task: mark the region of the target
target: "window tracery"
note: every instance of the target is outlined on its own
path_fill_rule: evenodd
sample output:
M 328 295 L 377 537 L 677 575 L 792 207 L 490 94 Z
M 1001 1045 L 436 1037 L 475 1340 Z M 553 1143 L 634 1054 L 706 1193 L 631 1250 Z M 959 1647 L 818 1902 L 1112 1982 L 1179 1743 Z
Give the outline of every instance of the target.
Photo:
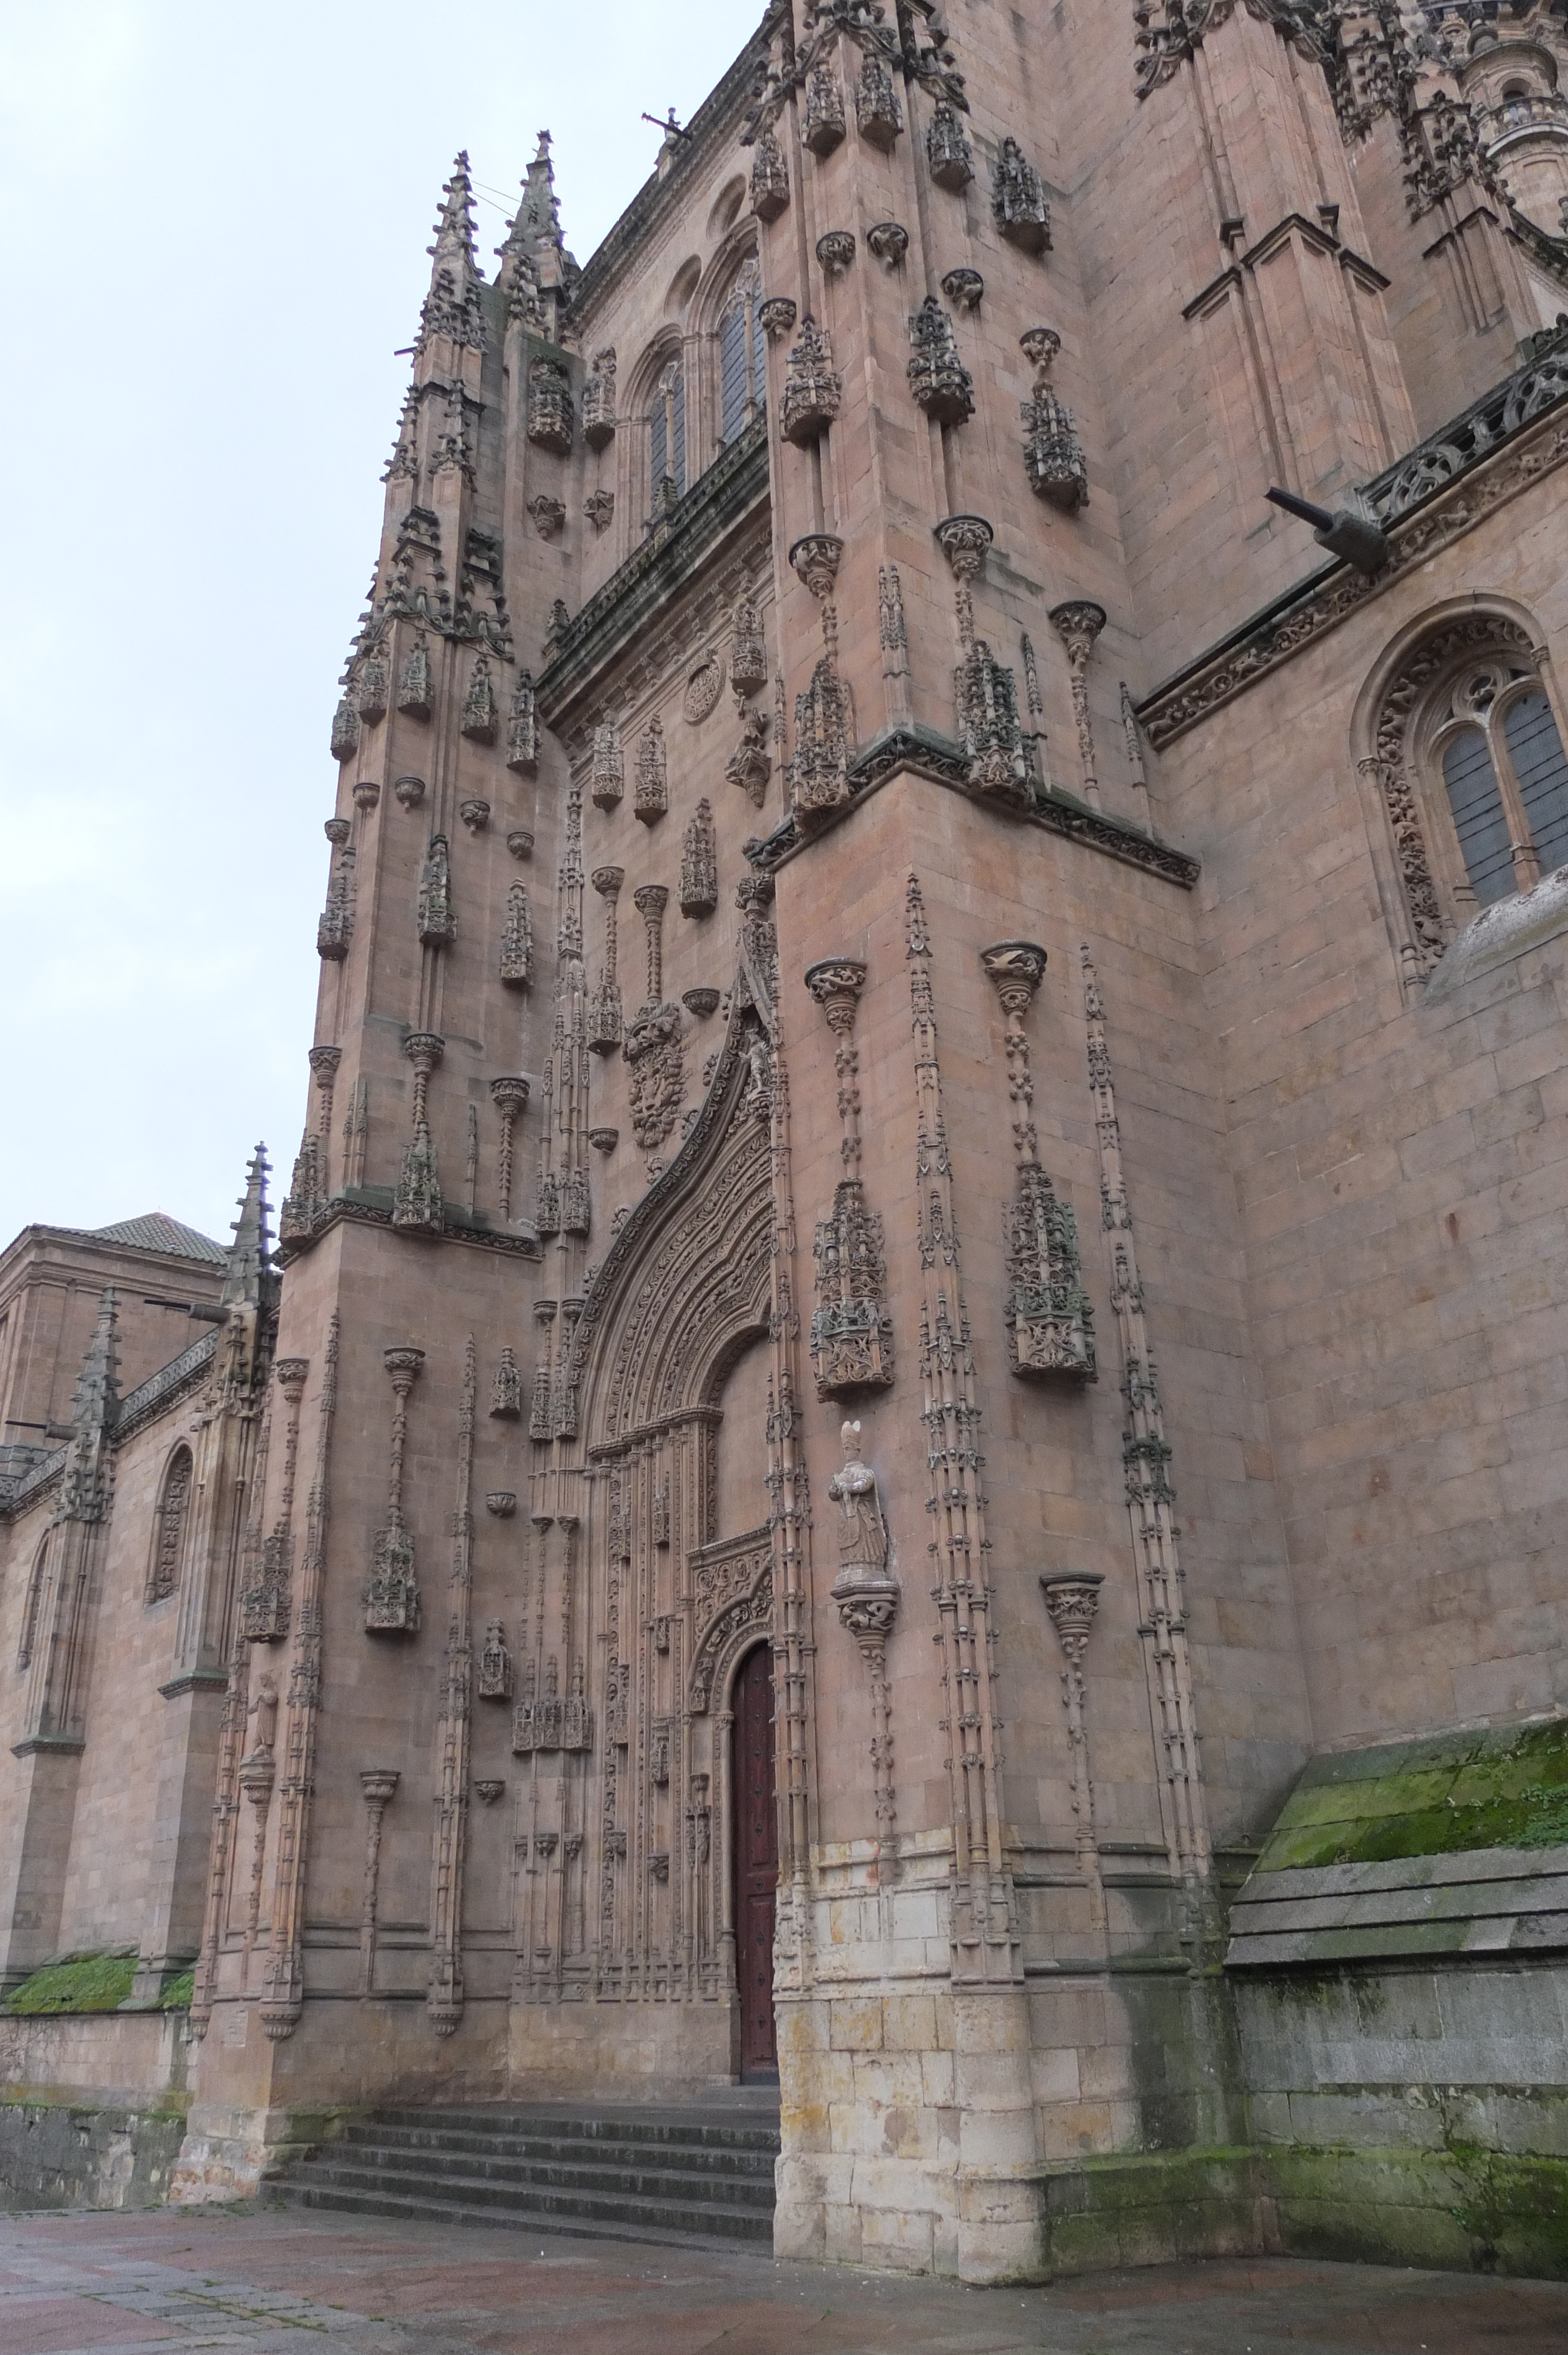
M 766 399 L 762 331 L 760 326 L 761 282 L 758 262 L 751 256 L 737 273 L 719 321 L 718 336 L 720 445 L 728 446 L 760 413 Z
M 686 450 L 683 365 L 679 352 L 662 368 L 653 386 L 650 414 L 650 473 L 654 513 L 659 511 L 662 484 L 672 482 L 677 497 L 686 489 Z

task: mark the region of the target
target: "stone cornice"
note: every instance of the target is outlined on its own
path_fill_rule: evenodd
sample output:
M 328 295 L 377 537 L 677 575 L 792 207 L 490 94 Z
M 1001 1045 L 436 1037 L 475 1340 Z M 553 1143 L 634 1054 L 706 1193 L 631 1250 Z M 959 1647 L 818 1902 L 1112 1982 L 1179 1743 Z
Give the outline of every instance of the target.
M 323 1208 L 306 1234 L 292 1236 L 275 1249 L 274 1258 L 285 1267 L 313 1249 L 334 1226 L 344 1223 L 378 1227 L 392 1232 L 392 1188 L 357 1188 L 360 1199 L 334 1196 Z M 542 1246 L 536 1237 L 513 1234 L 457 1223 L 458 1215 L 449 1204 L 445 1213 L 447 1221 L 439 1235 L 422 1233 L 411 1240 L 418 1243 L 457 1243 L 535 1263 L 543 1257 Z M 365 1196 L 384 1195 L 384 1202 Z
M 747 856 L 754 868 L 771 876 L 828 835 L 896 774 L 913 774 L 960 794 L 1005 821 L 1038 827 L 1186 890 L 1193 889 L 1201 871 L 1200 861 L 1066 794 L 1055 793 L 1027 808 L 1016 807 L 970 794 L 964 752 L 958 743 L 919 724 L 888 730 L 859 751 L 849 765 L 852 798 L 803 837 L 790 815 L 767 837 L 747 845 Z
M 1491 394 L 1368 485 L 1365 496 L 1389 536 L 1392 559 L 1376 575 L 1364 575 L 1341 559 L 1287 592 L 1160 686 L 1136 707 L 1138 719 L 1154 749 L 1160 751 L 1310 644 L 1329 633 L 1568 457 L 1568 427 L 1559 410 L 1568 392 L 1568 338 L 1558 336 Z
M 554 638 L 550 660 L 535 683 L 539 718 L 556 731 L 578 698 L 648 626 L 653 616 L 690 581 L 740 523 L 766 503 L 769 492 L 767 418 L 760 418 L 709 466 L 673 511 Z

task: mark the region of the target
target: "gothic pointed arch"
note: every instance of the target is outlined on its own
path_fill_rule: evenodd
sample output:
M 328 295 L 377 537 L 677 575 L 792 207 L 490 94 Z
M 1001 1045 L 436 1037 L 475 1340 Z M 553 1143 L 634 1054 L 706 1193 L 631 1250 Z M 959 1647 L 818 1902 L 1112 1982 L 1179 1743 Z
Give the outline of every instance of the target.
M 149 1605 L 166 1601 L 177 1592 L 182 1569 L 195 1467 L 190 1447 L 182 1443 L 174 1449 L 165 1466 L 160 1487 L 154 1519 L 145 1600 Z

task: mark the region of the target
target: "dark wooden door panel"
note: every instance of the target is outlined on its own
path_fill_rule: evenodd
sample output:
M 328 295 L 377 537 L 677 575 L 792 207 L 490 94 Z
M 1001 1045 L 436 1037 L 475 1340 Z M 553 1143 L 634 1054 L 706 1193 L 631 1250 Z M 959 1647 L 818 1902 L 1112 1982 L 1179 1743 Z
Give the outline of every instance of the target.
M 736 1678 L 732 1777 L 735 1817 L 735 1905 L 737 1987 L 741 2009 L 742 2075 L 775 2073 L 778 2064 L 772 1986 L 778 1851 L 774 1769 L 773 1694 L 769 1647 L 761 1645 L 749 1655 Z

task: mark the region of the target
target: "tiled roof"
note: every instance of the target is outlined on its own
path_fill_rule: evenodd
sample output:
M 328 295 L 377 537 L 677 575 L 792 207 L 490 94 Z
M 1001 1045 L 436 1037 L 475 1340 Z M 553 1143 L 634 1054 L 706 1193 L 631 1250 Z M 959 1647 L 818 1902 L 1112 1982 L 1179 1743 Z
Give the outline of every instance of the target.
M 228 1254 L 223 1246 L 164 1213 L 153 1212 L 87 1231 L 98 1240 L 220 1265 L 226 1263 Z

